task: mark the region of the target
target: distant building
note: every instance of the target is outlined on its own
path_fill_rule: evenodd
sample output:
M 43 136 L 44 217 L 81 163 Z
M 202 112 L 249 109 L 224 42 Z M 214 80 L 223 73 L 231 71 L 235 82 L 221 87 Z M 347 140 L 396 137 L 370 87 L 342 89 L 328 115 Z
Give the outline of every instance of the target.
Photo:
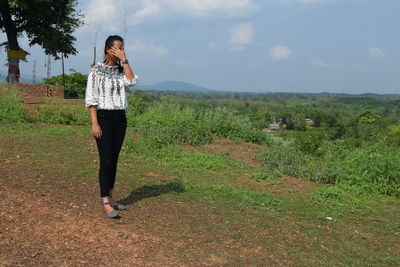
M 311 126 L 312 124 L 313 126 L 314 122 L 312 119 L 306 118 L 305 120 L 306 124 Z
M 280 130 L 281 128 L 279 124 L 275 123 L 271 124 L 269 124 L 269 126 L 267 128 L 268 131 L 271 132 L 275 132 Z

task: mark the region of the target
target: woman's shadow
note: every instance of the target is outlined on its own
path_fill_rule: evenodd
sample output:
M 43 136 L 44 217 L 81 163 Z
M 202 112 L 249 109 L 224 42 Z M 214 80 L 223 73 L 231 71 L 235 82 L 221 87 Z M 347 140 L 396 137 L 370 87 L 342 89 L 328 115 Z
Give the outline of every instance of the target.
M 172 192 L 182 193 L 185 192 L 184 182 L 181 178 L 177 178 L 166 183 L 160 184 L 151 185 L 151 186 L 146 185 L 136 189 L 131 192 L 127 197 L 120 200 L 119 202 L 125 205 L 132 204 L 143 199 L 153 197 Z

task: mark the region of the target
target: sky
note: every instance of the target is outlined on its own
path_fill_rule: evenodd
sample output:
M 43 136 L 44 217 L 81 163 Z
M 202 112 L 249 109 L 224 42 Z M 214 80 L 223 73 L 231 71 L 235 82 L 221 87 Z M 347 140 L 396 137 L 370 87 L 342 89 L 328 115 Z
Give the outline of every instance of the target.
M 150 85 L 170 80 L 187 82 L 219 91 L 266 92 L 304 92 L 363 93 L 400 93 L 400 0 L 171 0 L 80 0 L 78 8 L 85 16 L 85 25 L 74 32 L 78 54 L 65 59 L 66 74 L 71 69 L 87 74 L 93 61 L 93 46 L 97 46 L 97 62 L 102 61 L 105 38 L 109 35 L 116 34 L 124 36 L 126 53 L 133 70 L 138 76 L 142 85 Z M 29 52 L 28 62 L 20 62 L 21 76 L 32 76 L 33 60 L 36 60 L 36 75 L 46 77 L 44 50 L 37 46 L 29 47 L 27 38 L 23 36 L 19 40 L 21 47 Z M 61 60 L 52 60 L 52 75 L 61 74 Z M 5 52 L 3 48 L 0 53 L 0 61 L 5 62 Z M 2 76 L 8 71 L 4 64 L 0 64 Z M 4 41 L 6 36 L 3 32 L 0 41 Z

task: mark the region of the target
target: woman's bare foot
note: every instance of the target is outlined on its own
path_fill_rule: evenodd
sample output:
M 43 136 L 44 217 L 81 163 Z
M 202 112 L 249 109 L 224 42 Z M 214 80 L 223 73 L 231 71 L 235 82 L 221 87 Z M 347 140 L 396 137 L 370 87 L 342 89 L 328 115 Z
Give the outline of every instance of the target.
M 101 205 L 103 206 L 103 208 L 108 215 L 113 209 L 113 208 L 110 204 Z M 103 198 L 102 202 L 105 203 L 103 202 L 107 202 L 114 203 L 110 201 L 110 198 Z

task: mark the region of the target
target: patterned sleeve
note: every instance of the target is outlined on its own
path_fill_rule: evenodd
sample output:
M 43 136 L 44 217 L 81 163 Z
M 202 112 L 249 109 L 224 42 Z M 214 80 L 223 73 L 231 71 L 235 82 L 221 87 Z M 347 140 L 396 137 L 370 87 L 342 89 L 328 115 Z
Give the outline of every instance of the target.
M 135 74 L 134 73 L 134 78 L 132 79 L 128 79 L 124 73 L 123 78 L 123 84 L 128 87 L 133 86 L 135 86 L 139 81 L 139 77 Z
M 88 107 L 92 105 L 99 105 L 99 87 L 98 82 L 96 78 L 96 74 L 94 68 L 92 68 L 88 75 L 86 90 L 85 95 L 85 106 Z

